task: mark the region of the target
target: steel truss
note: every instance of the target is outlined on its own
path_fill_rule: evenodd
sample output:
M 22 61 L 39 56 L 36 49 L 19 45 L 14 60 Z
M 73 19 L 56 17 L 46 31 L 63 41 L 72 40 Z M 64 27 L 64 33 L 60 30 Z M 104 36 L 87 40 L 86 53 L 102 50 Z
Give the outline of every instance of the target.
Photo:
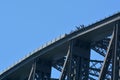
M 36 50 L 31 53 L 23 59 L 13 66 L 9 68 L 0 74 L 0 80 L 120 80 L 120 12 L 118 13 L 113 15 L 100 21 L 90 25 L 87 28 L 83 25 L 79 26 L 81 27 L 77 27 L 76 26 L 77 30 L 73 31 L 50 42 Z M 59 78 L 51 78 L 52 67 L 58 70 L 60 74 Z
M 120 56 L 119 52 L 120 48 L 119 50 L 120 45 L 119 40 L 120 40 L 119 37 L 120 34 L 118 33 L 120 32 L 119 25 L 120 23 L 118 22 L 117 22 L 113 31 L 113 33 L 111 39 L 110 38 L 106 38 L 98 42 L 96 42 L 98 43 L 94 45 L 96 46 L 91 48 L 94 50 L 104 57 L 105 57 L 105 60 L 104 61 L 90 60 L 90 63 L 93 65 L 89 66 L 89 74 L 90 75 L 94 76 L 99 77 L 99 80 L 109 79 L 114 80 L 119 80 L 120 78 L 120 72 L 119 74 L 120 66 Z M 84 80 L 82 77 L 81 79 L 76 79 L 79 80 Z M 89 79 L 93 79 L 95 78 L 91 78 L 89 75 L 89 78 Z M 61 78 L 58 80 L 63 80 L 65 77 L 63 79 Z M 73 58 L 72 61 L 74 61 L 73 59 L 75 58 Z M 97 65 L 98 63 L 99 65 L 99 66 Z M 67 57 L 66 60 L 68 59 Z M 87 80 L 88 78 L 86 79 L 84 79 Z M 78 59 L 77 61 L 79 61 Z M 74 80 L 73 78 L 72 80 Z M 64 72 L 64 69 L 63 70 Z M 63 73 L 62 74 L 63 76 Z M 79 75 L 80 77 L 80 74 Z
M 51 64 L 50 62 L 39 60 L 40 59 L 34 61 L 28 78 L 28 80 L 97 80 L 120 80 L 120 21 L 117 21 L 115 25 L 114 26 L 113 32 L 111 36 L 108 36 L 101 40 L 96 42 L 91 43 L 87 43 L 84 41 L 78 39 L 76 40 L 72 40 L 69 42 L 69 46 L 68 51 L 66 56 L 64 56 L 58 60 Z M 51 66 L 55 68 L 62 73 L 59 79 L 52 79 L 50 78 L 51 72 Z M 91 49 L 95 51 L 103 57 L 104 58 L 103 62 L 102 60 L 92 60 L 90 57 L 90 51 Z M 82 54 L 83 53 L 85 54 Z
M 112 37 L 107 50 L 107 54 L 106 54 L 102 69 L 101 70 L 99 78 L 99 80 L 104 80 L 106 76 L 106 74 L 108 71 L 109 66 L 111 61 L 112 61 L 112 71 L 110 79 L 113 80 L 120 80 L 120 50 L 119 52 L 120 48 L 120 44 L 119 46 L 120 42 L 120 22 L 118 21 L 115 26 L 113 32 Z

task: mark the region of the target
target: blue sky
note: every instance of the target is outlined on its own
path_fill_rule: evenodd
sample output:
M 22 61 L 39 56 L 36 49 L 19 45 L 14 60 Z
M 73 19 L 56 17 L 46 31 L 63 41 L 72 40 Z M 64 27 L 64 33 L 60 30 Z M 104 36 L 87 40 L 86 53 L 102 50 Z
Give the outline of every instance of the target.
M 13 64 L 20 59 L 26 55 L 30 52 L 44 44 L 49 41 L 57 37 L 62 34 L 70 32 L 70 31 L 75 29 L 75 26 L 78 26 L 82 24 L 87 25 L 88 25 L 106 17 L 107 17 L 119 11 L 120 11 L 120 4 L 118 0 L 0 0 L 0 72 L 5 69 L 9 66 Z

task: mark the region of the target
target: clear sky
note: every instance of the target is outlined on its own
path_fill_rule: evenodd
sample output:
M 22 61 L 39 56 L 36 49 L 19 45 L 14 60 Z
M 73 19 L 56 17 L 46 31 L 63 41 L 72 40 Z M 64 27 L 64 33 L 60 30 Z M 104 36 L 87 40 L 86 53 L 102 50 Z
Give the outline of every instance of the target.
M 16 62 L 17 61 L 26 55 L 30 52 L 34 50 L 47 42 L 57 37 L 62 34 L 70 32 L 70 31 L 75 29 L 75 26 L 78 26 L 82 24 L 87 25 L 88 25 L 113 14 L 120 11 L 120 1 L 118 0 L 0 0 L 0 72 Z

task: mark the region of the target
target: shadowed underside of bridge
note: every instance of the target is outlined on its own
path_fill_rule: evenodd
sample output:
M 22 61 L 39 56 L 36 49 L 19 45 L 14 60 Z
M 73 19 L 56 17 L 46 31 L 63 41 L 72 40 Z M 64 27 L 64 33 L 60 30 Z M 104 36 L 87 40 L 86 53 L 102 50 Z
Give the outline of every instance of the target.
M 69 34 L 65 34 L 65 36 L 48 45 L 37 50 L 15 65 L 4 72 L 0 75 L 0 80 L 97 80 L 120 80 L 120 13 L 118 13 L 111 16 L 100 21 L 90 25 L 86 27 L 82 26 L 82 28 L 78 28 L 76 31 L 72 32 Z M 57 70 L 61 72 L 61 74 L 58 79 L 52 79 L 51 76 L 51 68 L 53 67 L 57 69 Z M 91 55 L 95 57 L 93 52 L 91 51 L 95 51 L 99 56 L 95 56 L 99 59 L 92 60 Z M 104 58 L 102 59 L 104 60 L 100 60 L 99 57 L 100 56 Z

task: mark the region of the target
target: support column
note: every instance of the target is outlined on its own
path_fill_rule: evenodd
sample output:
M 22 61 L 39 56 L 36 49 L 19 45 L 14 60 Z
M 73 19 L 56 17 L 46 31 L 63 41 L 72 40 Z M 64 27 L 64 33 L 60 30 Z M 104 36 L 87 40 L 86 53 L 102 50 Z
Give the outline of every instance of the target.
M 32 65 L 31 70 L 29 75 L 28 80 L 34 80 L 35 78 L 36 65 L 36 61 L 34 61 L 34 63 Z M 21 80 L 22 80 L 22 79 L 21 78 Z
M 35 80 L 50 80 L 51 72 L 51 66 L 50 62 L 41 60 L 38 60 L 36 64 L 35 78 Z
M 50 80 L 51 72 L 51 66 L 50 62 L 42 60 L 38 59 L 40 60 L 35 60 L 32 66 L 31 70 L 29 74 L 29 76 L 27 80 Z
M 100 73 L 99 80 L 104 80 L 108 71 L 108 68 L 110 64 L 110 61 L 112 61 L 112 69 L 111 80 L 120 80 L 120 21 L 118 21 L 115 25 L 112 36 L 111 40 L 109 44 L 107 52 L 105 58 L 103 65 L 103 66 Z
M 115 38 L 114 51 L 113 65 L 113 72 L 112 75 L 113 73 L 112 80 L 120 80 L 120 21 L 118 21 L 115 26 Z
M 77 40 L 74 42 L 73 53 L 73 59 L 74 63 L 73 61 L 74 65 L 73 64 L 74 68 L 74 74 L 73 72 L 74 76 L 74 79 L 72 80 L 88 80 L 89 72 L 89 66 L 90 62 L 89 64 L 90 58 L 90 44 L 87 42 L 79 40 Z
M 70 44 L 66 58 L 66 60 L 65 60 L 61 75 L 60 79 L 58 80 L 67 80 L 65 79 L 70 80 L 88 80 L 89 72 L 89 68 L 90 54 L 90 49 L 89 45 L 90 47 L 89 43 L 78 40 L 74 40 L 76 41 L 71 41 Z
M 114 28 L 111 39 L 109 43 L 107 51 L 103 64 L 101 71 L 100 70 L 99 80 L 104 80 L 106 76 L 108 69 L 108 68 L 110 64 L 111 58 L 112 60 L 113 50 L 114 39 L 115 41 L 114 37 L 115 39 L 115 30 Z
M 65 62 L 64 63 L 63 67 L 60 78 L 58 79 L 61 80 L 65 80 L 67 76 L 67 78 L 68 80 L 71 80 L 69 79 L 68 78 L 70 78 L 71 71 L 70 73 L 71 69 L 71 65 L 72 61 L 71 63 L 72 59 L 72 52 L 73 48 L 72 50 L 73 46 L 73 41 L 70 41 L 68 51 Z

